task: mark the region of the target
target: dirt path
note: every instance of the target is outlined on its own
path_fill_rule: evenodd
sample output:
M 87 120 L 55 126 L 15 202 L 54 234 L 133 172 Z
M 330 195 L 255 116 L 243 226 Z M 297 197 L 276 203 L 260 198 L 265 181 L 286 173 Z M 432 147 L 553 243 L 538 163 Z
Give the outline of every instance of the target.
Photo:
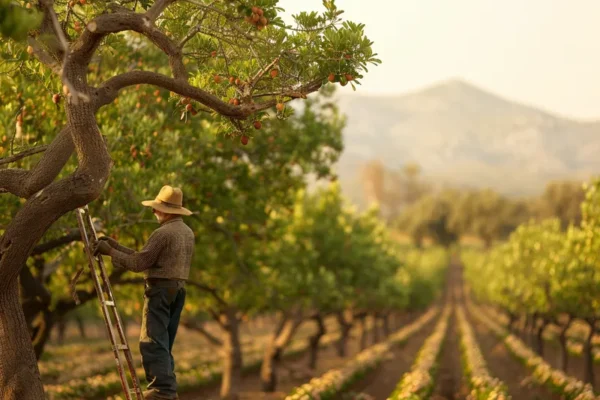
M 479 345 L 491 375 L 500 379 L 507 385 L 509 393 L 513 400 L 561 400 L 560 395 L 553 393 L 545 388 L 532 383 L 524 384 L 530 375 L 530 371 L 513 356 L 509 352 L 505 345 L 490 329 L 467 313 L 467 317 L 474 331 Z
M 375 400 L 386 399 L 391 394 L 401 379 L 403 374 L 409 371 L 412 364 L 420 348 L 423 344 L 425 340 L 431 333 L 439 317 L 434 319 L 424 326 L 422 330 L 411 336 L 404 344 L 394 347 L 390 354 L 390 358 L 384 361 L 379 367 L 372 371 L 364 378 L 347 389 L 344 393 L 340 395 L 339 399 L 349 399 L 353 398 L 352 394 L 363 393 L 372 396 Z
M 436 383 L 431 400 L 449 400 L 464 399 L 468 393 L 468 388 L 466 383 L 463 378 L 461 360 L 460 347 L 460 342 L 455 314 L 453 314 L 450 319 L 448 324 L 448 328 L 439 361 L 439 368 L 434 378 Z

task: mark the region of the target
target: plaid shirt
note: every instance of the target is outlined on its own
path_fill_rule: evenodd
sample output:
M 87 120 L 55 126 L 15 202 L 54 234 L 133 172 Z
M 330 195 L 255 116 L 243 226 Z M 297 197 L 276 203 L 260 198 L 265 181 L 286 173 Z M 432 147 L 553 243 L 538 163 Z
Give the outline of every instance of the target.
M 116 246 L 111 253 L 113 265 L 135 272 L 144 272 L 145 278 L 159 278 L 188 280 L 195 242 L 194 233 L 183 221 L 181 217 L 175 217 L 163 223 L 152 233 L 143 249 L 138 252 L 121 245 Z

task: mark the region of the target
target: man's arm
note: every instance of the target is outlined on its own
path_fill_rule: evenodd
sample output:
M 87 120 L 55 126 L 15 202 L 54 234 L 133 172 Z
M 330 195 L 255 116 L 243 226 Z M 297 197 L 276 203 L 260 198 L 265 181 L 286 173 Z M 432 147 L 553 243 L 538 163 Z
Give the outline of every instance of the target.
M 136 251 L 132 249 L 120 244 L 114 239 L 108 236 L 104 236 L 99 238 L 99 240 L 104 240 L 108 242 L 112 248 L 126 254 L 131 254 L 135 252 Z
M 110 255 L 115 266 L 135 272 L 140 272 L 149 269 L 155 265 L 158 258 L 166 243 L 166 238 L 157 231 L 155 230 L 142 250 L 138 252 L 133 251 L 129 253 L 113 248 Z

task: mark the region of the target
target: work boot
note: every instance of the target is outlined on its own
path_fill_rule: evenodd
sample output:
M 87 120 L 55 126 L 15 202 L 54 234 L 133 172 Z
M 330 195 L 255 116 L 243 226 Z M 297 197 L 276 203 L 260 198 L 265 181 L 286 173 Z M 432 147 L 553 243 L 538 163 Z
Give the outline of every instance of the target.
M 154 390 L 148 390 L 143 392 L 144 398 L 144 400 L 178 400 L 179 397 L 176 393 L 174 396 L 170 396 L 162 394 L 161 394 Z

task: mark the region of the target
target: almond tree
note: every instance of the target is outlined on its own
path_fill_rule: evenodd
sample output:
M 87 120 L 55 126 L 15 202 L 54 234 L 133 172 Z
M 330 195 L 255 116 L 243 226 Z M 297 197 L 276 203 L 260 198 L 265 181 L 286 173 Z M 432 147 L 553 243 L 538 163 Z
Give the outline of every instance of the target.
M 364 34 L 362 25 L 341 21 L 334 1 L 324 1 L 326 12 L 296 15 L 296 26 L 286 26 L 278 15 L 277 0 L 211 2 L 202 0 L 159 0 L 153 3 L 122 1 L 94 3 L 43 0 L 30 5 L 43 15 L 41 26 L 29 34 L 27 52 L 32 57 L 15 72 L 36 74 L 43 84 L 62 89 L 64 100 L 61 104 L 67 121 L 54 138 L 42 136 L 47 145 L 38 163 L 31 169 L 9 168 L 0 170 L 0 191 L 25 200 L 3 232 L 0 243 L 0 393 L 2 399 L 37 400 L 44 397 L 43 388 L 19 299 L 18 276 L 34 246 L 55 221 L 65 214 L 94 200 L 102 193 L 113 164 L 109 150 L 96 121 L 96 115 L 104 106 L 118 100 L 120 90 L 137 85 L 151 85 L 190 100 L 190 110 L 207 112 L 219 116 L 227 133 L 241 137 L 242 143 L 247 143 L 249 127 L 260 128 L 260 119 L 265 117 L 264 111 L 295 98 L 304 98 L 328 81 L 354 85 L 369 62 L 378 63 Z M 89 69 L 98 68 L 119 49 L 134 48 L 141 43 L 154 45 L 170 68 L 169 76 L 145 67 L 144 60 L 124 59 L 121 71 L 96 82 L 88 78 Z M 25 50 L 25 45 L 9 42 L 1 50 L 17 59 Z M 72 171 L 63 171 L 72 154 L 76 155 L 77 167 Z M 29 149 L 11 160 L 29 155 L 37 150 Z

